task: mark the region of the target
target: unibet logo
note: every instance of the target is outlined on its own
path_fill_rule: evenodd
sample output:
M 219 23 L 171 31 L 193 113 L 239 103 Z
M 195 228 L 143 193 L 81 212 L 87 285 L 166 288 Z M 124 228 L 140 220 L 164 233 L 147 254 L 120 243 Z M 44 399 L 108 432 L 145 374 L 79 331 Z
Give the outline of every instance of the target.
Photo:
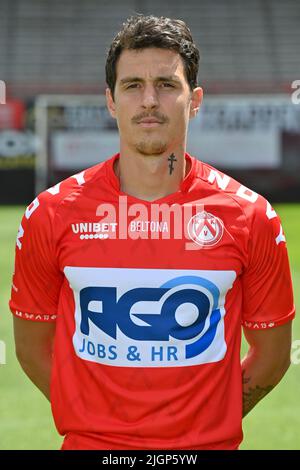
M 184 366 L 217 361 L 222 359 L 227 351 L 224 336 L 224 299 L 235 278 L 235 272 L 211 272 L 215 282 L 202 274 L 210 272 L 175 270 L 154 270 L 94 268 L 73 268 L 67 267 L 65 273 L 74 292 L 76 328 L 73 341 L 76 353 L 83 359 L 106 364 L 135 367 Z M 119 285 L 107 284 L 119 279 Z M 183 275 L 172 277 L 175 273 Z M 104 282 L 101 286 L 101 277 Z M 157 285 L 158 280 L 162 281 Z

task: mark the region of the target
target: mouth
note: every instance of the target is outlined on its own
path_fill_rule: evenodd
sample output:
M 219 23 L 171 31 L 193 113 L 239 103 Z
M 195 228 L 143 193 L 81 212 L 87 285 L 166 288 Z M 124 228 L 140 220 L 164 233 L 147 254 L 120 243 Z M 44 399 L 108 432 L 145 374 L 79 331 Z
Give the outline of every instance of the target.
M 142 120 L 137 122 L 138 125 L 142 127 L 155 127 L 159 125 L 163 124 L 163 122 L 156 119 L 150 118 L 146 119 L 142 119 Z

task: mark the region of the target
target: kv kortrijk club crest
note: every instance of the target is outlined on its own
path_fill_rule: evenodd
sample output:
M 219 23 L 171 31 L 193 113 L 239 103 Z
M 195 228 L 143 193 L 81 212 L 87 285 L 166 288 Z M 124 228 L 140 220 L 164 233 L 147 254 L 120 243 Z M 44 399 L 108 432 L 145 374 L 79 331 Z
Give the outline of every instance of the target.
M 196 215 L 191 218 L 188 224 L 188 233 L 190 238 L 196 243 L 201 246 L 205 248 L 211 247 L 217 244 L 221 239 L 223 235 L 224 231 L 224 225 L 221 219 L 206 211 L 202 211 L 197 213 Z

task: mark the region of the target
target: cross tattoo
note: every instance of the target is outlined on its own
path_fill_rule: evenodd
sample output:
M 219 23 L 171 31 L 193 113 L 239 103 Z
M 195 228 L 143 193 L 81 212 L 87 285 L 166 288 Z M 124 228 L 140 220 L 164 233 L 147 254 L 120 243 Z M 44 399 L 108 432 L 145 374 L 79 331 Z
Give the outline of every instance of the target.
M 170 173 L 169 171 L 170 176 L 174 170 L 174 166 L 173 165 L 174 161 L 178 161 L 177 160 L 174 154 L 172 153 L 168 159 L 169 163 L 170 162 L 169 167 Z

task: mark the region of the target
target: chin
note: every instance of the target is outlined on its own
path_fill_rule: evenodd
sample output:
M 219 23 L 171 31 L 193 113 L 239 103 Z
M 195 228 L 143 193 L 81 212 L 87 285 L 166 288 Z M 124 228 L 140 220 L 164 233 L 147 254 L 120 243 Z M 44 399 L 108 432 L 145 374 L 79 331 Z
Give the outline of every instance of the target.
M 166 152 L 167 148 L 168 148 L 167 143 L 160 141 L 149 142 L 141 141 L 143 142 L 138 142 L 135 146 L 136 150 L 143 155 L 160 155 Z

